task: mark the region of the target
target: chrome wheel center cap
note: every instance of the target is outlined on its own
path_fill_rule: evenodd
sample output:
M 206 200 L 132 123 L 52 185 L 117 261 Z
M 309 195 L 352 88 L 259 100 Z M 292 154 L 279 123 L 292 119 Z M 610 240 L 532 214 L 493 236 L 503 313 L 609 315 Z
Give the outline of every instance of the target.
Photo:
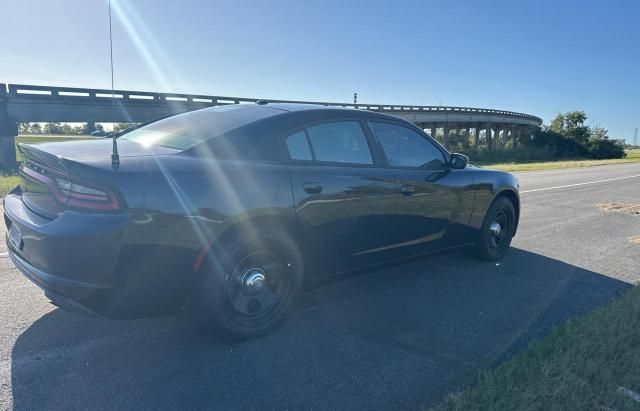
M 259 269 L 252 269 L 248 271 L 244 274 L 243 284 L 244 288 L 251 292 L 256 293 L 263 289 L 265 285 L 265 280 L 266 278 L 263 271 Z
M 500 224 L 496 222 L 492 222 L 490 226 L 490 232 L 493 236 L 497 236 L 501 233 L 502 229 L 501 225 Z

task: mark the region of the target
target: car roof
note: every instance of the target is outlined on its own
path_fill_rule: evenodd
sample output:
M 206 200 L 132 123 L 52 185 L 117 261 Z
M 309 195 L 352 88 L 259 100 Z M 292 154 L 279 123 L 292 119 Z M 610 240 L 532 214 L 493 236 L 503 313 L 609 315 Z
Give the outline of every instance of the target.
M 389 114 L 373 111 L 340 106 L 330 106 L 318 104 L 306 103 L 278 103 L 262 102 L 260 101 L 256 104 L 243 104 L 239 106 L 268 109 L 292 113 L 307 114 L 307 117 L 315 116 L 320 117 L 351 115 L 372 117 L 397 121 L 412 124 L 406 120 Z
M 267 102 L 263 103 L 262 102 L 257 104 L 265 107 L 277 109 L 290 112 L 294 111 L 315 110 L 337 110 L 335 111 L 354 110 L 346 107 L 336 106 L 328 106 L 319 104 L 303 103 L 271 103 Z
M 338 120 L 384 120 L 406 124 L 406 126 L 416 128 L 413 124 L 401 118 L 378 112 L 342 107 L 307 104 L 258 102 L 257 104 L 250 103 L 223 105 L 193 111 L 169 118 L 166 123 L 178 122 L 180 127 L 188 128 L 190 134 L 207 136 L 202 142 L 209 141 L 207 151 L 217 144 L 215 149 L 221 153 L 225 151 L 225 146 L 234 147 L 227 142 L 234 140 L 238 144 L 244 144 L 242 150 L 247 157 L 279 159 L 280 154 L 274 139 L 280 138 L 319 122 Z M 198 144 L 188 149 L 197 152 L 202 144 Z M 226 139 L 218 140 L 224 134 Z

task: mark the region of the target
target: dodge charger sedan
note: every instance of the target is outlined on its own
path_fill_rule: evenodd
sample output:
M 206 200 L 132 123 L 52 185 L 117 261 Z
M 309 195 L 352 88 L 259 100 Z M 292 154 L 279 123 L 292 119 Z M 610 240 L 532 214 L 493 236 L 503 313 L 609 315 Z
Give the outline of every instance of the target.
M 326 276 L 455 247 L 468 247 L 482 260 L 498 260 L 507 252 L 519 220 L 518 182 L 511 174 L 469 166 L 466 156 L 449 153 L 431 137 L 407 121 L 380 113 L 323 106 L 258 103 L 209 108 L 162 119 L 128 132 L 117 139 L 119 163 L 112 161 L 112 139 L 32 145 L 22 144 L 21 184 L 5 197 L 5 219 L 9 254 L 18 269 L 38 286 L 54 304 L 64 309 L 102 317 L 120 319 L 176 313 L 186 308 L 197 312 L 200 319 L 230 338 L 243 339 L 261 335 L 279 323 L 294 304 L 304 285 Z

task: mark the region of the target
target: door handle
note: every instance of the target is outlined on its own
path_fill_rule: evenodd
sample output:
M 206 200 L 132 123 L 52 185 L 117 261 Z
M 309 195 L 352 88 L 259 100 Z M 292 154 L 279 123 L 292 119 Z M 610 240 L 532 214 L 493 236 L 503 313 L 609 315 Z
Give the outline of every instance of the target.
M 415 187 L 410 185 L 405 185 L 401 186 L 400 190 L 403 195 L 411 195 L 415 193 Z
M 323 191 L 323 184 L 316 182 L 306 182 L 304 183 L 303 184 L 303 188 L 306 193 L 311 194 L 317 194 Z

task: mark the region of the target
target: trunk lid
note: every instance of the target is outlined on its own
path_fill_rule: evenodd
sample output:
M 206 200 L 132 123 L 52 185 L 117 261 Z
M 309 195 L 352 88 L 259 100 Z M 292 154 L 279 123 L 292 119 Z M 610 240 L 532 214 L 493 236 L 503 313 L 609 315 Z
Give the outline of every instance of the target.
M 41 216 L 51 220 L 57 218 L 70 206 L 87 199 L 97 201 L 95 205 L 100 205 L 95 211 L 112 211 L 113 204 L 118 202 L 118 191 L 114 183 L 114 171 L 111 166 L 112 139 L 100 139 L 99 140 L 73 141 L 37 144 L 19 144 L 19 150 L 25 160 L 19 169 L 21 198 L 24 204 L 32 211 Z M 159 146 L 146 147 L 135 142 L 118 140 L 119 158 L 173 154 L 180 150 Z M 102 195 L 104 194 L 104 204 L 99 204 Z M 78 183 L 72 186 L 71 182 Z
M 104 139 L 43 143 L 32 145 L 21 144 L 20 147 L 29 152 L 40 151 L 63 159 L 76 161 L 102 159 L 110 160 L 112 151 L 112 138 L 102 138 Z M 118 139 L 117 145 L 120 158 L 155 155 L 174 154 L 180 151 L 176 149 L 172 148 L 155 145 L 151 145 L 147 147 L 139 143 L 126 140 Z

